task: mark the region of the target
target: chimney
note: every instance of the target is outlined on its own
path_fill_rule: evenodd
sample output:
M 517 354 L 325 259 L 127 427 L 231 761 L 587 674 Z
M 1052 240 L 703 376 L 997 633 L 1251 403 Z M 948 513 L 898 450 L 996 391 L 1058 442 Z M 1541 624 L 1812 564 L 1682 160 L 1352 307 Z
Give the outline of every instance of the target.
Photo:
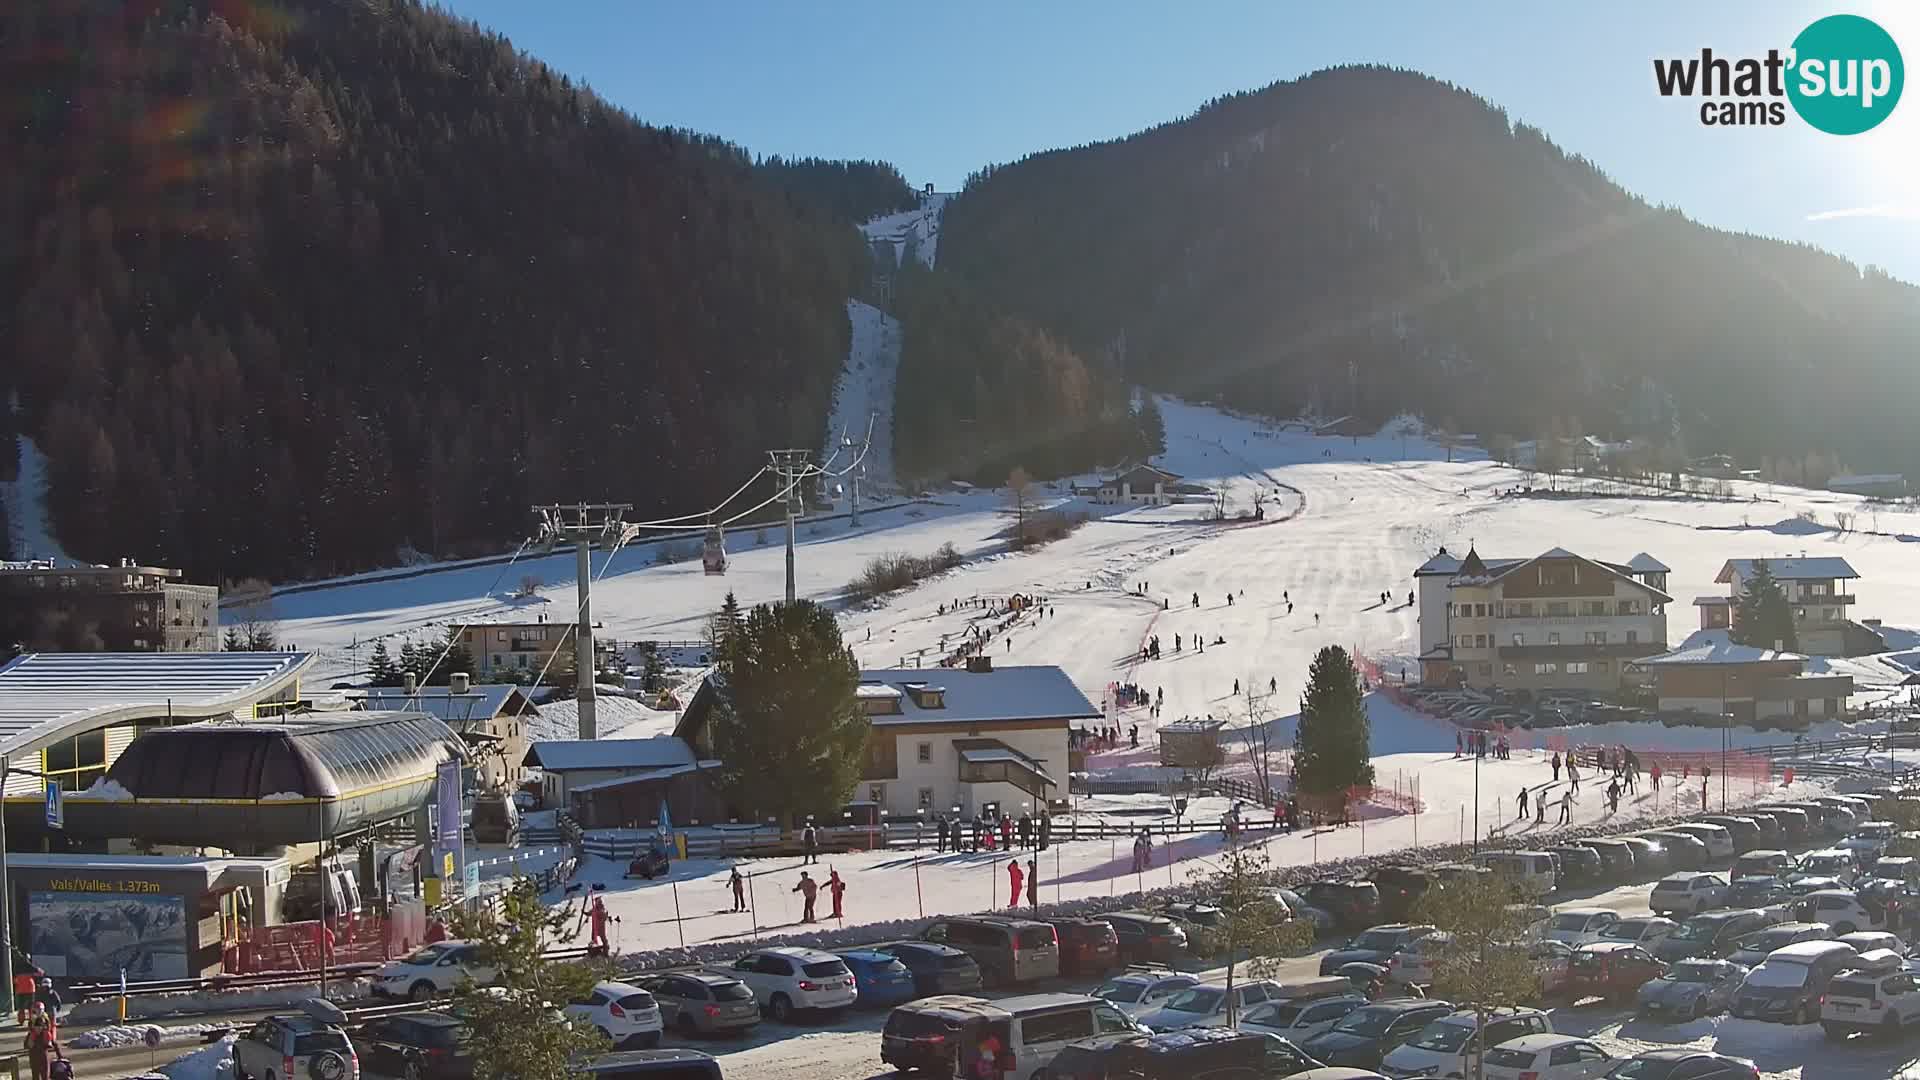
M 405 672 L 402 676 L 402 689 L 409 696 L 414 695 L 417 691 L 417 679 L 415 673 L 411 672 Z
M 992 657 L 984 654 L 968 657 L 966 670 L 970 673 L 991 673 L 993 669 Z
M 459 696 L 468 694 L 470 690 L 470 674 L 466 672 L 454 672 L 449 675 L 449 691 L 451 695 Z

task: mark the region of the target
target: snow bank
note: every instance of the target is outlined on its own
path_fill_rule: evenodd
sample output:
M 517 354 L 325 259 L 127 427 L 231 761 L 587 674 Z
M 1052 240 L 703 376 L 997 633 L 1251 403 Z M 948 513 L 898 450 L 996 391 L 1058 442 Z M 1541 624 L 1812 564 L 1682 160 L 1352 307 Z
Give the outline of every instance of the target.
M 223 1039 L 178 1058 L 159 1068 L 158 1073 L 174 1080 L 234 1080 L 233 1051 L 235 1036 L 229 1035 Z
M 70 1049 L 92 1049 L 143 1045 L 149 1031 L 158 1032 L 160 1045 L 201 1041 L 208 1032 L 224 1030 L 232 1025 L 203 1023 L 171 1026 L 149 1025 L 114 1025 L 83 1032 L 67 1040 L 65 1045 Z
M 266 1010 L 292 1007 L 321 993 L 315 983 L 290 986 L 243 988 L 130 996 L 127 1003 L 129 1018 L 142 1019 L 232 1011 Z M 64 1019 L 69 1024 L 110 1024 L 118 1019 L 117 998 L 107 996 L 80 1002 L 71 1008 Z M 329 980 L 325 995 L 340 1001 L 364 996 L 372 990 L 369 978 Z
M 600 695 L 596 699 L 597 726 L 602 738 L 643 738 L 670 733 L 678 714 L 649 708 L 639 701 L 624 696 Z M 576 699 L 569 697 L 540 705 L 540 716 L 529 719 L 527 733 L 532 740 L 570 740 L 578 738 L 578 704 Z
M 122 802 L 131 801 L 135 798 L 134 794 L 116 781 L 103 776 L 81 792 L 75 793 L 79 797 L 92 800 L 112 802 Z

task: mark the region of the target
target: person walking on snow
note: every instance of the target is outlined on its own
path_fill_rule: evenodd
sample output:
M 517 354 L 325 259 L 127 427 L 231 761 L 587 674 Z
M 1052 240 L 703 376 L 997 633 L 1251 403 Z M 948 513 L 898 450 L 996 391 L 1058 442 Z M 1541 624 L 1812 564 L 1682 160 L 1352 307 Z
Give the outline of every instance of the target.
M 818 863 L 818 835 L 815 827 L 810 821 L 803 831 L 802 837 L 805 853 L 802 865 Z
M 1561 760 L 1558 751 L 1555 751 L 1552 756 L 1551 761 L 1552 774 L 1554 782 L 1558 782 L 1560 777 L 1561 765 Z
M 1544 817 L 1547 807 L 1548 801 L 1545 796 L 1544 791 L 1536 797 L 1535 802 L 1536 815 L 1535 818 L 1536 825 L 1544 825 Z
M 1660 791 L 1662 776 L 1662 768 L 1656 760 L 1651 766 L 1649 772 L 1652 790 L 1656 792 Z
M 1002 850 L 1011 850 L 1013 845 L 1013 826 L 1010 817 L 1002 815 L 999 828 L 1000 834 L 1000 841 Z
M 43 1004 L 35 1002 L 31 1007 L 27 1023 L 27 1031 L 24 1047 L 29 1054 L 32 1080 L 48 1080 L 51 1059 L 59 1053 L 57 1023 L 47 1012 Z
M 818 888 L 818 883 L 812 879 L 807 872 L 803 870 L 799 882 L 792 891 L 803 895 L 803 910 L 802 923 L 812 923 L 816 921 L 815 912 L 815 906 Z
M 1529 790 L 1523 785 L 1519 791 L 1518 800 L 1518 818 L 1523 819 L 1528 816 L 1529 808 Z
M 832 906 L 832 919 L 843 920 L 843 899 L 846 888 L 846 883 L 838 874 L 836 869 L 831 871 L 827 885 Z
M 1456 742 L 1455 759 L 1460 758 L 1463 753 L 1464 740 L 1462 732 L 1456 729 Z
M 608 913 L 602 898 L 595 895 L 589 914 L 591 927 L 590 931 L 589 950 L 599 949 L 604 950 L 608 945 L 607 929 Z
M 733 899 L 733 906 L 732 911 L 737 913 L 747 910 L 745 891 L 745 882 L 737 867 L 733 867 L 730 875 L 729 884 Z
M 1566 824 L 1570 823 L 1572 796 L 1572 790 L 1564 791 L 1560 801 L 1560 809 L 1559 824 Z
M 1034 909 L 1038 908 L 1038 883 L 1037 860 L 1030 857 L 1027 864 L 1026 877 L 1026 890 L 1028 906 Z
M 1009 900 L 1008 904 L 1009 908 L 1018 908 L 1022 895 L 1023 873 L 1018 860 L 1014 859 L 1008 863 L 1008 874 L 1010 885 Z

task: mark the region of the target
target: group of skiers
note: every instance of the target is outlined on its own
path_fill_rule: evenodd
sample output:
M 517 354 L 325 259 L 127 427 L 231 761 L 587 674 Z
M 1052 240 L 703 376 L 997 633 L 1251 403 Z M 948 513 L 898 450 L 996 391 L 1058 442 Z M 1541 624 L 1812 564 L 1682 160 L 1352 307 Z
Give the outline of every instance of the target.
M 1083 748 L 1095 753 L 1117 748 L 1122 740 L 1122 729 L 1116 726 L 1097 726 L 1090 729 L 1069 729 L 1069 746 L 1078 749 Z M 1132 725 L 1128 730 L 1127 738 L 1132 748 L 1139 747 L 1138 725 Z
M 1144 872 L 1151 867 L 1153 841 L 1149 829 L 1143 828 L 1134 840 L 1132 852 L 1132 872 L 1139 874 Z
M 1003 814 L 996 820 L 977 814 L 970 822 L 956 818 L 951 820 L 943 815 L 936 815 L 937 853 L 988 850 L 988 851 L 1035 847 L 1045 851 L 1051 844 L 1052 823 L 1050 815 L 1042 814 L 1037 817 L 1024 812 L 1017 820 Z
M 32 1080 L 46 1080 L 58 1073 L 56 1080 L 67 1080 L 71 1075 L 71 1068 L 61 1049 L 58 1032 L 58 1019 L 63 1003 L 50 978 L 24 954 L 15 949 L 13 991 L 16 1019 L 27 1029 L 23 1046 L 28 1056 Z
M 817 921 L 815 907 L 820 884 L 803 869 L 799 882 L 790 892 L 802 895 L 803 905 L 802 923 L 812 923 Z M 832 869 L 825 884 L 832 904 L 831 918 L 837 920 L 844 919 L 843 905 L 846 883 L 838 874 L 837 869 Z M 736 885 L 736 899 L 739 889 Z
M 1482 730 L 1456 731 L 1456 759 L 1468 755 L 1483 759 L 1490 756 L 1498 760 L 1510 760 L 1511 746 L 1506 734 L 1496 734 Z
M 1024 892 L 1027 904 L 1034 908 L 1038 908 L 1038 879 L 1037 860 L 1030 857 L 1023 872 L 1019 859 L 1010 860 L 1008 864 L 1009 888 L 1008 908 L 1015 909 L 1019 907 L 1022 896 L 1024 882 Z

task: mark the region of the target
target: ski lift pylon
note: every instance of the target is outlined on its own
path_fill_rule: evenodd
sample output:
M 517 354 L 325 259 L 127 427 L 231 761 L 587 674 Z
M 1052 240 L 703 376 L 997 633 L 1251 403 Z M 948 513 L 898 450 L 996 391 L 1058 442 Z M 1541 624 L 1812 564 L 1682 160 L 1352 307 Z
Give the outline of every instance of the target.
M 703 562 L 704 572 L 708 575 L 721 575 L 725 573 L 727 561 L 724 543 L 724 529 L 718 524 L 708 524 L 703 547 Z

